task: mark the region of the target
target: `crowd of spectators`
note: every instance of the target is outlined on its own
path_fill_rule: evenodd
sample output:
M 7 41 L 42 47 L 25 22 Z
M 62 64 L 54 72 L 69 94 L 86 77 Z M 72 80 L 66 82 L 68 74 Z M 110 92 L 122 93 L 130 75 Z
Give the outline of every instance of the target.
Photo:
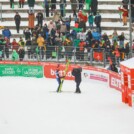
M 72 58 L 74 51 L 77 60 L 84 60 L 84 53 L 90 53 L 90 49 L 94 49 L 94 52 L 102 52 L 102 49 L 105 50 L 107 61 L 110 57 L 112 59 L 113 63 L 118 62 L 118 63 L 126 58 L 128 58 L 130 49 L 129 42 L 125 42 L 125 37 L 124 33 L 118 34 L 116 29 L 110 37 L 106 32 L 102 34 L 101 25 L 101 14 L 97 11 L 98 0 L 78 0 L 78 6 L 78 8 L 76 4 L 77 0 L 70 0 L 71 3 L 72 13 L 68 18 L 65 12 L 66 0 L 60 0 L 60 11 L 56 10 L 56 0 L 47 1 L 49 0 L 44 0 L 44 5 L 46 12 L 45 16 L 42 11 L 37 12 L 39 13 L 34 13 L 34 5 L 32 5 L 33 8 L 29 10 L 28 15 L 35 15 L 36 21 L 37 19 L 37 24 L 33 27 L 28 26 L 27 28 L 23 30 L 24 38 L 21 36 L 18 42 L 14 38 L 12 42 L 10 38 L 12 35 L 10 29 L 6 28 L 2 31 L 2 35 L 0 37 L 0 53 L 1 61 L 4 56 L 9 60 L 9 50 L 12 49 L 12 60 L 18 60 L 22 61 L 27 53 L 28 59 L 39 58 L 42 60 L 44 59 L 44 55 L 46 55 L 46 59 L 55 58 L 57 54 L 59 58 Z M 17 11 L 14 18 L 17 32 L 18 34 L 21 26 L 20 20 L 21 22 L 21 17 Z M 84 20 L 79 17 L 79 13 L 83 11 L 84 3 L 86 6 L 87 12 L 86 17 L 87 15 L 88 27 L 85 20 Z M 51 20 L 46 22 L 43 18 L 48 17 L 51 13 Z M 24 1 L 19 0 L 20 7 L 24 8 Z M 49 14 L 49 7 L 51 4 L 51 9 Z M 72 24 L 71 24 L 74 20 L 73 28 L 71 28 Z M 30 20 L 30 16 L 28 19 Z M 11 6 L 12 8 L 12 3 Z

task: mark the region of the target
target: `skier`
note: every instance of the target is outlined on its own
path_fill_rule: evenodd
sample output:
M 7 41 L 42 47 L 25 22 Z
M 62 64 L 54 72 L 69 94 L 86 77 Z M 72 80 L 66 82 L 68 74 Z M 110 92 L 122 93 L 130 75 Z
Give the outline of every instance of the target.
M 55 73 L 56 77 L 57 80 L 59 85 L 58 84 L 57 92 L 60 92 L 61 79 L 62 78 L 66 77 L 64 76 L 60 76 L 60 72 L 59 67 L 61 65 L 58 64 L 57 68 Z
M 81 76 L 82 68 L 75 68 L 72 70 L 72 74 L 75 78 L 76 85 L 76 89 L 75 93 L 81 93 L 79 86 L 80 86 L 81 80 Z

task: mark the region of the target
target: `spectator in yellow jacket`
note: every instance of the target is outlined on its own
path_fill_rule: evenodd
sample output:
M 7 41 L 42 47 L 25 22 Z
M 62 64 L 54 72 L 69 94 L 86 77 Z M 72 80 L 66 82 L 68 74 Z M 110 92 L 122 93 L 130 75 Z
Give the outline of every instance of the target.
M 37 43 L 39 47 L 43 47 L 44 46 L 44 42 L 45 42 L 43 37 L 42 37 L 40 33 L 37 39 Z

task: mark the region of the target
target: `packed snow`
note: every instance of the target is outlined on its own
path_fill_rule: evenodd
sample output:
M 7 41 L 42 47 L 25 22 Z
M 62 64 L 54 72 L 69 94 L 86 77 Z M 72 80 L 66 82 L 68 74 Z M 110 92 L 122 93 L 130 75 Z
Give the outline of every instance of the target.
M 56 79 L 36 78 L 12 77 L 0 77 L 1 86 L 0 91 L 0 134 L 133 134 L 134 114 L 134 109 L 125 104 L 121 103 L 121 93 L 114 89 L 109 88 L 105 85 L 92 81 L 87 82 L 83 80 L 80 86 L 82 93 L 78 94 L 74 93 L 75 91 L 75 81 L 64 80 L 62 91 L 64 92 L 58 93 L 55 92 L 58 85 Z

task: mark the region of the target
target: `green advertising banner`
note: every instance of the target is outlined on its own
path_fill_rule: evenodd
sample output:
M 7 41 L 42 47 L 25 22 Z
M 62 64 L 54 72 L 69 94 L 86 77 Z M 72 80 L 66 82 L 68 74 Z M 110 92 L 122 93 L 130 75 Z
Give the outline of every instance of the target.
M 31 77 L 35 77 L 39 78 L 43 77 L 43 67 L 41 66 L 22 65 L 13 65 L 5 64 L 7 65 L 0 64 L 0 76 L 18 76 Z

